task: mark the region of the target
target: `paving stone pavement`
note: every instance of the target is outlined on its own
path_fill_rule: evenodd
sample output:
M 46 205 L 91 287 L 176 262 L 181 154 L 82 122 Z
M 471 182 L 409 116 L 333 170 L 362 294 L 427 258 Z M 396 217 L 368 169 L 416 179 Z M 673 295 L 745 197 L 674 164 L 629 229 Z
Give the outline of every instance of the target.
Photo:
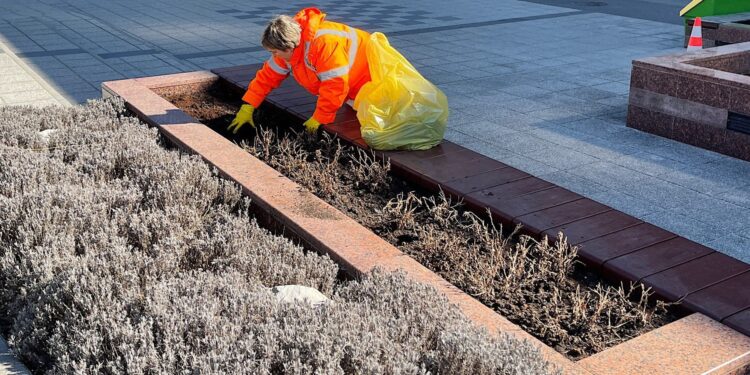
M 56 89 L 52 87 L 32 68 L 27 65 L 11 52 L 7 48 L 0 40 L 0 106 L 5 105 L 30 105 L 34 106 L 59 105 L 70 105 L 70 102 L 61 95 Z
M 0 374 L 5 375 L 30 375 L 30 373 L 26 367 L 10 352 L 6 342 L 1 336 L 0 339 Z
M 682 51 L 683 29 L 676 14 L 685 1 L 653 0 L 660 12 L 622 11 L 625 0 L 610 0 L 616 4 L 596 13 L 596 2 L 488 0 L 440 2 L 417 0 L 405 3 L 391 0 L 328 0 L 315 3 L 333 19 L 372 31 L 385 31 L 392 43 L 427 77 L 447 93 L 452 111 L 446 138 L 511 165 L 750 263 L 750 163 L 731 158 L 625 127 L 631 59 Z M 180 72 L 259 62 L 269 58 L 258 42 L 266 20 L 276 13 L 291 13 L 310 4 L 296 1 L 184 0 L 151 1 L 34 0 L 4 5 L 0 18 L 0 39 L 6 53 L 0 53 L 0 104 L 51 100 L 43 96 L 44 86 L 21 66 L 28 67 L 50 87 L 75 103 L 99 97 L 101 81 Z M 569 9 L 553 4 L 571 4 Z

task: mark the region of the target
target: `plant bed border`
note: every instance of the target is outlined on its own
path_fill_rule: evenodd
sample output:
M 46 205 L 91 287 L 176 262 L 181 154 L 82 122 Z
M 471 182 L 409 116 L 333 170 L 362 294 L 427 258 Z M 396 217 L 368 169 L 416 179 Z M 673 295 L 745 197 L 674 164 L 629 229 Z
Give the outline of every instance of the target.
M 276 221 L 312 248 L 329 255 L 353 276 L 364 274 L 376 266 L 389 270 L 402 269 L 412 279 L 433 286 L 461 309 L 469 319 L 493 332 L 504 332 L 529 341 L 539 348 L 547 359 L 567 373 L 593 374 L 602 353 L 618 356 L 620 351 L 629 350 L 624 345 L 649 336 L 673 349 L 670 355 L 655 363 L 681 371 L 700 372 L 726 362 L 734 369 L 744 367 L 745 362 L 732 361 L 743 351 L 750 350 L 750 339 L 709 319 L 701 329 L 704 334 L 701 344 L 722 350 L 695 352 L 671 341 L 667 344 L 659 339 L 661 330 L 672 329 L 674 324 L 690 324 L 686 317 L 581 361 L 574 363 L 443 279 L 336 209 L 324 202 L 201 123 L 187 115 L 153 92 L 152 88 L 191 84 L 219 80 L 218 76 L 209 72 L 195 72 L 108 82 L 102 84 L 104 97 L 119 96 L 125 101 L 128 108 L 146 122 L 159 128 L 164 135 L 183 150 L 201 155 L 204 160 L 218 169 L 223 176 L 239 183 L 244 193 L 251 197 L 255 209 Z M 626 373 L 628 363 L 616 363 L 623 368 L 620 373 Z M 441 146 L 440 151 L 451 146 Z

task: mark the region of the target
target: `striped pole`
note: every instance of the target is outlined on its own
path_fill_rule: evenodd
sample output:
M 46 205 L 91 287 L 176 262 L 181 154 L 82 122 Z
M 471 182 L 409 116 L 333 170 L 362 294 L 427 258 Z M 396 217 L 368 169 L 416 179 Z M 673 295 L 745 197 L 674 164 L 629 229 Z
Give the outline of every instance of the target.
M 696 17 L 694 20 L 694 24 L 692 29 L 690 38 L 688 43 L 687 50 L 689 51 L 703 49 L 702 38 L 702 22 L 700 17 Z

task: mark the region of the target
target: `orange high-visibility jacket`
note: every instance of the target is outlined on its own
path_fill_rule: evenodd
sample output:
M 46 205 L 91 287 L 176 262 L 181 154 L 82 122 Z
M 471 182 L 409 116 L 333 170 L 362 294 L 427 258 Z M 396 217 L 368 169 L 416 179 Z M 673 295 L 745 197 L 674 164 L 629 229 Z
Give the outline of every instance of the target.
M 300 44 L 294 49 L 290 63 L 272 56 L 255 75 L 242 99 L 257 108 L 271 90 L 279 86 L 290 72 L 299 84 L 318 97 L 316 109 L 312 117 L 324 124 L 333 122 L 337 111 L 347 99 L 354 99 L 362 86 L 371 80 L 366 55 L 366 44 L 369 40 L 369 33 L 340 23 L 325 21 L 325 13 L 315 8 L 307 8 L 300 11 L 294 18 L 301 26 L 302 31 Z

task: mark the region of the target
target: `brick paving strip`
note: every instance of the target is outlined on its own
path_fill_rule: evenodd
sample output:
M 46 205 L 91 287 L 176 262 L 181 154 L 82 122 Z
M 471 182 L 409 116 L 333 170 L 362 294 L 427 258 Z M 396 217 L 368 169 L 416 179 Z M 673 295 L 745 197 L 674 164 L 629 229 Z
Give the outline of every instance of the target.
M 270 216 L 310 247 L 330 255 L 341 267 L 352 275 L 363 274 L 377 266 L 390 270 L 402 269 L 413 279 L 433 286 L 461 309 L 469 319 L 493 332 L 504 332 L 529 341 L 539 348 L 548 360 L 571 374 L 594 374 L 607 373 L 630 374 L 642 373 L 646 370 L 678 374 L 711 372 L 718 374 L 734 373 L 750 365 L 750 357 L 743 355 L 750 350 L 750 338 L 698 313 L 694 314 L 602 352 L 577 363 L 572 362 L 403 253 L 355 221 L 318 198 L 151 91 L 154 88 L 217 81 L 219 76 L 206 71 L 102 83 L 103 97 L 120 96 L 126 103 L 127 107 L 147 123 L 159 127 L 161 132 L 184 151 L 198 154 L 224 176 L 240 184 L 257 209 Z M 422 184 L 431 185 L 461 181 L 452 186 L 472 186 L 480 192 L 491 179 L 487 175 L 472 177 L 501 170 L 503 180 L 523 181 L 528 186 L 545 182 L 494 161 L 487 161 L 481 156 L 449 142 L 425 152 L 380 153 L 389 157 L 394 168 L 404 173 L 412 166 L 425 171 L 436 170 L 444 172 L 420 176 Z M 596 204 L 581 204 L 591 215 L 576 222 L 601 215 L 612 220 L 578 227 L 577 240 L 592 239 L 624 228 L 615 224 L 624 217 Z M 365 145 L 353 130 L 356 118 L 346 107 L 335 124 L 324 126 L 327 131 L 336 131 L 342 138 L 360 146 Z M 246 66 L 217 71 L 243 91 L 251 69 L 254 73 L 257 66 Z M 470 161 L 472 176 L 463 176 L 436 166 L 452 163 L 445 155 L 462 155 L 460 160 Z M 273 104 L 281 97 L 304 98 L 293 84 L 281 87 L 267 100 Z M 301 100 L 285 109 L 303 119 L 312 110 L 309 101 Z M 538 191 L 554 190 L 574 202 L 582 200 L 549 186 Z M 523 204 L 518 203 L 516 217 L 529 213 Z M 554 231 L 567 228 L 566 224 L 552 221 Z M 586 236 L 585 228 L 599 231 L 597 237 Z M 648 224 L 636 221 L 627 225 L 627 229 Z M 310 215 L 310 206 L 326 214 Z

